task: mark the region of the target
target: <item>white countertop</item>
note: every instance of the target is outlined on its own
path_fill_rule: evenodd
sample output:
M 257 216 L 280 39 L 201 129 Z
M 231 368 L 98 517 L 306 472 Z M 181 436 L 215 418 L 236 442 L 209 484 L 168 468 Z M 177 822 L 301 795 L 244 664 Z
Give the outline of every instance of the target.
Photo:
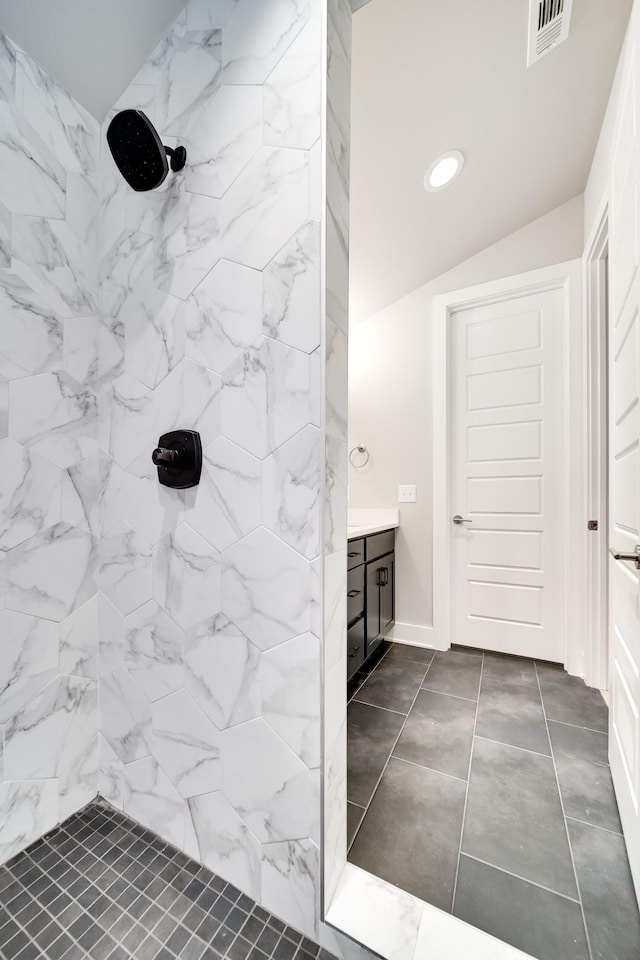
M 399 527 L 399 510 L 386 508 L 354 508 L 348 510 L 347 533 L 349 540 Z

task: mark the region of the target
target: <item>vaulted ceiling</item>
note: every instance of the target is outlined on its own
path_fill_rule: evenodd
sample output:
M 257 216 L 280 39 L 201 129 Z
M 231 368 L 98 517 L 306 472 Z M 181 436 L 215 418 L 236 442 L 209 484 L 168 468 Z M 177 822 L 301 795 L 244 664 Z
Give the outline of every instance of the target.
M 570 38 L 528 70 L 525 64 L 529 0 L 369 0 L 353 0 L 354 7 L 362 6 L 353 16 L 351 271 L 351 316 L 356 320 L 366 317 L 573 197 L 584 191 L 633 0 L 574 0 Z M 467 159 L 463 173 L 451 187 L 439 193 L 426 193 L 421 185 L 430 162 L 447 149 L 460 149 Z

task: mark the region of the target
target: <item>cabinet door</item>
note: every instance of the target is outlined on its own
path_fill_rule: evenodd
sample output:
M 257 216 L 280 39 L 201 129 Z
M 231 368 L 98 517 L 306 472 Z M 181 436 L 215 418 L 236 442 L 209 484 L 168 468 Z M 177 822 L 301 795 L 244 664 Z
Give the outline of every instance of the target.
M 367 657 L 373 651 L 381 640 L 380 619 L 380 587 L 379 583 L 381 563 L 371 563 L 366 565 L 366 627 Z
M 380 591 L 380 632 L 382 637 L 385 637 L 393 625 L 395 620 L 394 605 L 395 569 L 395 560 L 394 553 L 382 559 L 382 566 L 379 578 L 381 582 Z

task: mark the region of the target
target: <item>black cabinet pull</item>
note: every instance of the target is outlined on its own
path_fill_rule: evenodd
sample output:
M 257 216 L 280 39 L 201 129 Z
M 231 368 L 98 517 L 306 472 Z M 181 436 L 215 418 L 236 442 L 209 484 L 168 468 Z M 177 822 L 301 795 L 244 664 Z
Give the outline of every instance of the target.
M 361 591 L 357 590 L 352 590 L 347 593 L 348 598 L 353 598 L 359 595 L 360 595 Z
M 348 552 L 348 557 L 356 557 L 362 555 L 360 551 L 357 551 L 353 552 Z
M 359 646 L 355 647 L 352 652 L 349 653 L 349 658 L 355 658 L 355 657 L 361 648 L 360 644 Z
M 388 585 L 388 569 L 384 567 L 378 569 L 377 574 L 377 586 L 384 586 Z

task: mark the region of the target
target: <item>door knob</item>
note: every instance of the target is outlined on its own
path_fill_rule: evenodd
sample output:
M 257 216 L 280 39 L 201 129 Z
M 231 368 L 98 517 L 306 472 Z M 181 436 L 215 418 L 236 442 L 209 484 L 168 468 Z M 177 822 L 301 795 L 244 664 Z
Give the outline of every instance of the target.
M 474 522 L 470 519 L 463 518 L 461 515 L 455 515 L 452 519 L 454 524 L 458 525 L 462 525 L 464 523 L 469 523 Z
M 629 554 L 616 552 L 613 548 L 609 548 L 612 557 L 616 560 L 630 561 L 635 563 L 636 569 L 640 570 L 640 543 L 635 548 L 635 552 Z

